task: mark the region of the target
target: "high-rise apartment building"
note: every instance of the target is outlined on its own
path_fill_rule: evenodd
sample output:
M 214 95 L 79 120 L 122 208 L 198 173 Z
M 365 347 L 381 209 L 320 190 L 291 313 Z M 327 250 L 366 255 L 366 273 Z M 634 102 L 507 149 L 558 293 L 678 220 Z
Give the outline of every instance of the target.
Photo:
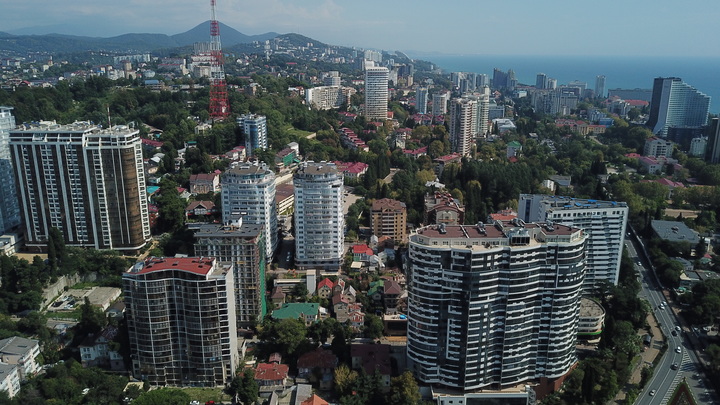
M 393 199 L 383 198 L 374 201 L 371 208 L 371 227 L 374 235 L 378 237 L 385 236 L 389 236 L 397 243 L 404 242 L 406 238 L 407 218 L 407 211 L 405 203 Z
M 277 215 L 275 199 L 276 194 L 275 173 L 264 164 L 251 164 L 247 163 L 227 169 L 221 176 L 222 217 L 223 223 L 235 223 L 241 219 L 243 223 L 248 224 L 263 225 L 266 242 L 266 251 L 265 255 L 268 261 L 272 261 L 278 242 L 278 235 Z
M 42 249 L 46 246 L 51 227 L 57 228 L 64 234 L 66 245 L 135 252 L 151 239 L 141 141 L 138 130 L 124 126 L 115 126 L 109 129 L 103 129 L 88 122 L 78 122 L 68 125 L 59 125 L 53 122 L 41 122 L 40 124 L 28 125 L 10 131 L 10 145 L 24 225 L 26 244 L 29 248 Z
M 213 258 L 149 258 L 130 268 L 123 276 L 123 289 L 132 361 L 132 369 L 134 376 L 156 386 L 198 386 L 213 387 L 227 384 L 234 377 L 239 361 L 233 285 L 233 270 L 231 264 L 223 265 Z
M 476 113 L 475 125 L 473 130 L 474 134 L 473 137 L 483 137 L 489 133 L 490 107 L 489 87 L 484 87 L 482 93 L 477 93 L 465 95 L 464 97 L 475 101 Z
M 589 238 L 587 250 L 588 254 L 587 269 L 584 286 L 585 292 L 591 294 L 604 282 L 617 285 L 628 216 L 628 207 L 625 202 L 605 201 L 533 194 L 521 194 L 519 198 L 518 217 L 527 222 L 543 222 L 548 221 L 584 229 Z
M 15 122 L 12 112 L 13 107 L 0 106 L 0 235 L 9 230 L 16 227 L 21 223 L 15 178 L 12 162 L 9 143 L 10 136 L 9 134 L 11 130 L 15 129 Z
M 267 149 L 268 145 L 268 136 L 266 116 L 249 113 L 238 117 L 236 121 L 238 126 L 241 130 L 245 137 L 245 144 L 247 156 L 252 156 L 255 149 Z
M 428 94 L 428 87 L 424 86 L 418 86 L 416 89 L 416 109 L 418 113 L 423 114 L 427 114 Z
M 294 189 L 296 206 L 295 219 L 296 265 L 301 268 L 315 268 L 338 269 L 341 263 L 344 252 L 343 179 L 335 164 L 325 162 L 305 162 L 294 175 Z
M 452 100 L 448 119 L 449 123 L 449 133 L 451 145 L 453 152 L 466 156 L 470 155 L 472 150 L 472 146 L 476 133 L 478 106 L 478 101 L 470 98 L 460 98 Z
M 265 303 L 265 272 L 266 266 L 265 237 L 262 225 L 248 224 L 237 221 L 229 224 L 206 224 L 195 227 L 194 232 L 195 241 L 194 250 L 195 256 L 202 257 L 215 257 L 220 263 L 233 263 L 233 271 L 235 302 L 235 311 L 238 327 L 249 328 L 262 320 L 266 314 L 267 310 Z
M 713 118 L 709 130 L 710 135 L 708 141 L 712 146 L 712 148 L 709 154 L 708 159 L 711 163 L 720 163 L 720 118 Z
M 368 67 L 365 71 L 365 116 L 370 120 L 379 120 L 383 121 L 387 119 L 388 99 L 388 88 L 389 70 L 385 67 Z
M 604 75 L 598 75 L 597 77 L 596 75 L 595 90 L 595 97 L 600 98 L 604 98 L 605 94 L 606 78 Z
M 654 79 L 649 118 L 646 124 L 654 134 L 663 137 L 667 137 L 669 127 L 684 127 L 703 126 L 707 124 L 710 102 L 710 97 L 697 90 L 693 87 L 683 82 L 681 78 L 671 77 L 666 78 L 660 77 Z
M 529 224 L 516 220 L 491 224 L 449 226 L 433 225 L 422 228 L 410 236 L 408 257 L 409 275 L 407 347 L 408 367 L 421 382 L 467 392 L 484 388 L 500 389 L 543 378 L 554 379 L 566 375 L 577 361 L 575 347 L 579 321 L 579 310 L 585 266 L 587 237 L 583 230 L 562 225 Z
M 536 81 L 535 88 L 538 89 L 544 89 L 548 88 L 548 77 L 546 74 L 542 73 L 538 73 L 536 76 Z
M 432 95 L 432 115 L 435 117 L 443 115 L 447 113 L 447 106 L 449 98 L 449 94 L 444 92 L 442 93 L 436 93 Z

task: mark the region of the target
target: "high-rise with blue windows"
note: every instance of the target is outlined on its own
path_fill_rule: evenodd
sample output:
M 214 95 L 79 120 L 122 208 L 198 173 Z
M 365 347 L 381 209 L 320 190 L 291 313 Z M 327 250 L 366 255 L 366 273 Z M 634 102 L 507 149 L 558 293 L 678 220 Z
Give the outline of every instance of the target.
M 653 133 L 664 138 L 668 136 L 668 129 L 672 127 L 694 127 L 707 125 L 711 98 L 693 87 L 683 82 L 681 78 L 673 77 L 659 77 L 654 79 L 649 118 L 646 124 Z
M 249 113 L 238 117 L 236 122 L 245 137 L 245 144 L 247 156 L 253 156 L 256 149 L 267 149 L 268 145 L 268 134 L 266 116 Z

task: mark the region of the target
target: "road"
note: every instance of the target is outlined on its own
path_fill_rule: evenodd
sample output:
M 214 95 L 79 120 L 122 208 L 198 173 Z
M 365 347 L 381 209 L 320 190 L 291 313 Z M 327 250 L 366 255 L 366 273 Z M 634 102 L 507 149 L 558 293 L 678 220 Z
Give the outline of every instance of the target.
M 643 265 L 632 242 L 625 240 L 629 255 L 635 262 L 641 278 L 642 289 L 641 294 L 648 300 L 668 344 L 667 350 L 655 368 L 655 372 L 636 402 L 640 405 L 658 405 L 667 403 L 678 384 L 685 378 L 698 403 L 709 404 L 714 403 L 711 394 L 707 393 L 704 373 L 699 368 L 700 362 L 688 339 L 687 334 L 692 332 L 682 327 L 680 332 L 675 330 L 681 323 L 671 308 L 653 274 Z M 677 370 L 672 366 L 677 363 Z M 650 395 L 651 391 L 655 391 L 654 395 Z M 681 353 L 676 352 L 678 347 Z

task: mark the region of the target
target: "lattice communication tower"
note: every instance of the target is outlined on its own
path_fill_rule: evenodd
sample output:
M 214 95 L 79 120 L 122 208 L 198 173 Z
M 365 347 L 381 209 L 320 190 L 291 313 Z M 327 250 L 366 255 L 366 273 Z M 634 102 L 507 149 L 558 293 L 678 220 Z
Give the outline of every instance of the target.
M 222 120 L 228 117 L 230 112 L 225 74 L 224 70 L 223 55 L 221 46 L 219 26 L 216 16 L 215 8 L 216 0 L 210 0 L 211 8 L 210 33 L 210 53 L 211 57 L 210 66 L 210 91 L 209 114 L 212 119 L 217 120 Z

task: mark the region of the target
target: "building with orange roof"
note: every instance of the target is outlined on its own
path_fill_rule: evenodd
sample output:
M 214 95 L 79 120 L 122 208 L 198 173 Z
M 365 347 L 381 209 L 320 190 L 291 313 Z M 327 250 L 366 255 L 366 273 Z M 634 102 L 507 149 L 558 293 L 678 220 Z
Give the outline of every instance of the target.
M 314 393 L 311 397 L 301 403 L 301 405 L 329 405 L 329 403 Z

